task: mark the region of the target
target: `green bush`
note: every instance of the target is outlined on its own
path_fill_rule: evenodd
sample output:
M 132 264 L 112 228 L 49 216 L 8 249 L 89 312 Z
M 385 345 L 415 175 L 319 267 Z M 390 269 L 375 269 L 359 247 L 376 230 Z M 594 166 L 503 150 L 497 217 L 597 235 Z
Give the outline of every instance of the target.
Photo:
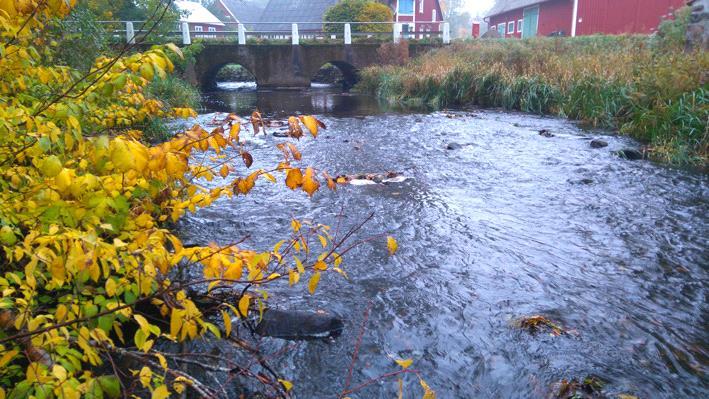
M 373 0 L 340 0 L 337 4 L 327 9 L 323 17 L 323 22 L 389 22 L 393 20 L 393 15 L 390 8 Z M 356 24 L 351 26 L 352 32 L 391 32 L 391 25 L 385 24 Z M 340 33 L 344 31 L 344 24 L 324 24 L 324 28 L 325 32 Z

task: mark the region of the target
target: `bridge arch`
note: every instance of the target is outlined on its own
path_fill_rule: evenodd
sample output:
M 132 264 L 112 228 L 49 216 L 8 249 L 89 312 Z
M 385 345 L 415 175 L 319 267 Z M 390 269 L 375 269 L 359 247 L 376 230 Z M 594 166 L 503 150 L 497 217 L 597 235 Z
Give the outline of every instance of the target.
M 346 61 L 331 61 L 326 62 L 317 68 L 311 76 L 311 80 L 321 71 L 324 66 L 329 64 L 333 66 L 340 72 L 342 80 L 342 85 L 345 90 L 352 88 L 359 80 L 359 69 L 350 63 Z

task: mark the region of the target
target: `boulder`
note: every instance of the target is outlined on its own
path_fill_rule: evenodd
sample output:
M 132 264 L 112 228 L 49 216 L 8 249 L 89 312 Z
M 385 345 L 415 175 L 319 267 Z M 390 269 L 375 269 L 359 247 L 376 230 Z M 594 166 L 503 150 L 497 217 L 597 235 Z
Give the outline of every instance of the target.
M 548 130 L 546 129 L 541 129 L 543 130 L 539 130 L 539 135 L 543 137 L 551 138 L 556 136 Z
M 645 154 L 642 152 L 636 149 L 632 149 L 628 148 L 630 149 L 623 149 L 619 151 L 616 152 L 616 156 L 617 155 L 622 158 L 629 160 L 641 160 L 645 158 Z
M 311 340 L 329 338 L 337 338 L 342 332 L 344 328 L 344 323 L 342 319 L 333 314 L 325 312 L 315 312 L 289 311 L 270 309 L 266 310 L 261 321 L 256 328 L 256 331 L 259 335 L 290 340 Z
M 608 143 L 605 141 L 599 139 L 595 139 L 591 141 L 590 144 L 591 147 L 596 149 L 603 148 L 608 146 Z
M 449 143 L 446 147 L 447 150 L 458 150 L 462 148 L 463 147 L 462 145 L 458 143 L 452 142 L 453 143 Z

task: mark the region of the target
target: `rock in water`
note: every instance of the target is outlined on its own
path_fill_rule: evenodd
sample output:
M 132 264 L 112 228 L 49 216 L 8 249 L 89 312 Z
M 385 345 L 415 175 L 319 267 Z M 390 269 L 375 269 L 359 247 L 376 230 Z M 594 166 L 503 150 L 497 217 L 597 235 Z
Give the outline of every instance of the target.
M 458 143 L 452 142 L 453 143 L 449 143 L 446 147 L 447 150 L 457 150 L 462 148 L 462 145 Z
M 642 152 L 636 149 L 623 149 L 621 150 L 616 152 L 616 153 L 619 157 L 624 158 L 630 160 L 640 160 L 645 158 L 645 154 Z
M 548 130 L 546 129 L 541 129 L 543 130 L 539 130 L 539 135 L 543 137 L 551 138 L 556 136 Z
M 344 322 L 338 317 L 330 313 L 303 312 L 297 311 L 287 311 L 271 309 L 265 312 L 261 321 L 257 326 L 256 331 L 259 335 L 292 340 L 311 340 L 327 338 L 335 338 L 339 336 L 344 328 Z
M 591 141 L 590 144 L 591 147 L 596 149 L 603 148 L 608 146 L 608 143 L 605 141 L 597 139 L 595 139 Z

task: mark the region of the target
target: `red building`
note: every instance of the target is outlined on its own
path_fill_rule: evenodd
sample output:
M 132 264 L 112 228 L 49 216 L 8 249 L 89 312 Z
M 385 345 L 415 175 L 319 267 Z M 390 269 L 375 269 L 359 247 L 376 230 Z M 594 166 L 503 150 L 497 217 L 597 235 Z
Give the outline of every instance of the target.
M 673 11 L 685 5 L 686 0 L 499 0 L 488 16 L 489 29 L 495 29 L 504 37 L 513 38 L 559 35 L 570 36 L 600 34 L 652 34 L 662 20 L 671 17 Z
M 404 33 L 411 32 L 421 32 L 422 37 L 428 32 L 438 32 L 442 31 L 441 24 L 444 21 L 442 3 L 440 0 L 389 0 L 385 2 L 392 7 L 394 14 L 394 19 L 396 22 L 403 23 L 402 30 Z
M 224 31 L 225 25 L 215 16 L 199 3 L 185 0 L 178 0 L 173 2 L 180 13 L 180 29 L 182 29 L 182 23 L 187 23 L 191 33 L 195 38 L 210 39 L 214 39 L 219 37 L 219 33 Z

